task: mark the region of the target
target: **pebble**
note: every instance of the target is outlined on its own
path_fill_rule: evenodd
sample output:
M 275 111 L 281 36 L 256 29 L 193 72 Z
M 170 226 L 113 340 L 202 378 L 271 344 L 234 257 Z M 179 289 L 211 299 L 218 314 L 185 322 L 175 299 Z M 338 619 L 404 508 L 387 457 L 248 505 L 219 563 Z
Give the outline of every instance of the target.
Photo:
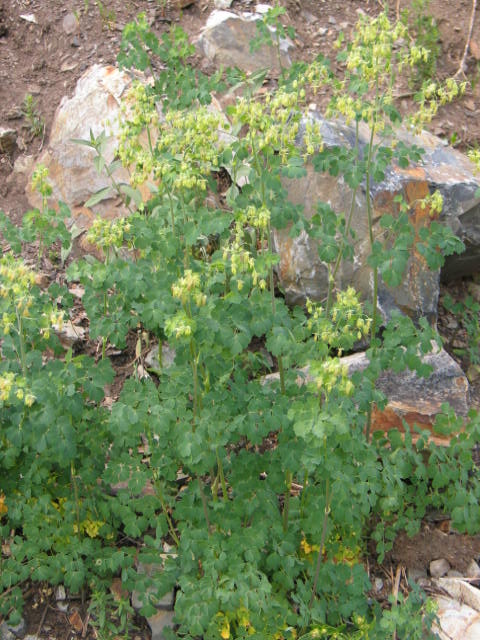
M 431 577 L 435 578 L 439 578 L 445 576 L 451 568 L 447 560 L 443 558 L 431 561 L 429 567 Z
M 374 588 L 377 593 L 381 592 L 383 588 L 384 584 L 382 579 L 380 577 L 376 577 L 374 580 Z
M 77 31 L 79 23 L 77 17 L 72 13 L 68 13 L 63 19 L 62 23 L 62 27 L 64 31 L 67 35 L 71 35 Z

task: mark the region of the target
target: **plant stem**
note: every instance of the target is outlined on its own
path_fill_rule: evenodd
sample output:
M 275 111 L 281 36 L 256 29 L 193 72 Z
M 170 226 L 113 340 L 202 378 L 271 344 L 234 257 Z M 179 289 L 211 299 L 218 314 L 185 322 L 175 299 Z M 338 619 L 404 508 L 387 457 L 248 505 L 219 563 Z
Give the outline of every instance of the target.
M 366 171 L 366 196 L 367 210 L 368 226 L 370 245 L 370 249 L 373 250 L 374 241 L 373 226 L 373 213 L 370 193 L 371 179 L 371 170 L 373 154 L 373 144 L 375 129 L 375 122 L 372 123 L 368 151 L 368 155 Z M 378 311 L 377 309 L 378 295 L 378 266 L 373 266 L 373 289 L 372 312 L 372 322 L 370 338 L 371 344 L 373 343 L 373 349 L 375 349 L 374 341 L 376 336 Z M 368 443 L 370 439 L 370 435 L 372 418 L 372 407 L 370 403 L 367 414 L 366 437 Z
M 311 609 L 314 601 L 318 584 L 319 575 L 321 564 L 322 564 L 323 550 L 325 542 L 328 519 L 330 511 L 331 494 L 330 493 L 330 483 L 327 477 L 326 484 L 325 506 L 320 545 L 317 557 L 316 567 L 310 602 L 309 603 L 309 609 Z
M 285 534 L 288 529 L 289 512 L 291 488 L 292 482 L 292 473 L 288 469 L 285 473 L 285 482 L 286 486 L 284 502 L 283 517 L 283 530 Z
M 72 487 L 74 492 L 75 502 L 76 514 L 76 518 L 77 532 L 80 536 L 80 520 L 79 503 L 78 490 L 75 475 L 75 470 L 74 465 L 72 460 L 70 467 Z
M 228 496 L 223 466 L 221 459 L 218 452 L 218 448 L 217 446 L 216 452 L 216 456 L 219 475 L 222 488 L 222 492 L 224 501 L 227 502 L 228 500 Z
M 355 208 L 355 204 L 358 185 L 356 185 L 353 190 L 351 202 L 344 234 L 341 239 L 340 246 L 334 268 L 329 278 L 326 311 L 327 317 L 331 306 L 332 295 L 336 277 L 342 261 L 346 240 L 350 231 L 352 221 Z M 356 122 L 355 133 L 355 162 L 358 163 L 359 130 L 359 122 L 357 118 Z
M 25 340 L 22 319 L 21 315 L 19 314 L 18 307 L 16 307 L 17 328 L 18 330 L 20 350 L 20 362 L 22 370 L 23 376 L 26 377 L 27 373 L 26 361 Z
M 205 494 L 203 488 L 203 482 L 200 477 L 201 476 L 197 476 L 197 480 L 199 488 L 199 491 L 201 499 L 203 510 L 208 532 L 210 533 L 211 531 L 211 527 L 209 519 L 206 499 Z
M 166 505 L 160 485 L 159 480 L 154 473 L 154 485 L 158 496 L 160 501 L 161 507 L 166 519 L 168 528 L 171 536 L 177 546 L 179 545 L 180 541 L 175 531 L 175 529 Z

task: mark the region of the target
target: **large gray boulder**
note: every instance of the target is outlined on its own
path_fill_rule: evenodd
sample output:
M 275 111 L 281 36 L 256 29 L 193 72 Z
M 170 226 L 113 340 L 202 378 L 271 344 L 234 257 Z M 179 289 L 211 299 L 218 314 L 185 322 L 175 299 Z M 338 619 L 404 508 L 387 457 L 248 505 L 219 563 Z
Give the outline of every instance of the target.
M 210 15 L 203 30 L 197 40 L 197 47 L 210 62 L 219 67 L 237 67 L 246 72 L 253 72 L 263 69 L 268 68 L 272 74 L 278 74 L 282 68 L 289 67 L 292 63 L 287 51 L 294 45 L 289 39 L 280 40 L 280 49 L 278 53 L 275 47 L 264 45 L 256 51 L 251 51 L 250 42 L 258 36 L 256 21 L 262 18 L 260 13 L 248 13 L 236 14 L 230 11 L 214 10 Z
M 384 231 L 378 223 L 383 213 L 398 214 L 398 206 L 393 199 L 399 194 L 410 205 L 409 216 L 416 233 L 431 222 L 430 209 L 419 206 L 419 201 L 438 188 L 445 200 L 441 218 L 465 243 L 467 250 L 460 256 L 450 256 L 443 271 L 446 276 L 467 274 L 477 270 L 480 265 L 480 200 L 474 196 L 479 186 L 472 163 L 462 154 L 445 145 L 440 139 L 426 132 L 416 137 L 403 128 L 397 135 L 407 145 L 415 144 L 426 151 L 420 164 L 403 169 L 393 164 L 387 168 L 383 182 L 371 184 L 369 196 L 373 207 L 374 237 L 383 238 Z M 307 297 L 320 302 L 326 297 L 328 288 L 328 266 L 319 258 L 317 241 L 303 232 L 297 238 L 290 238 L 288 229 L 274 231 L 273 238 L 275 248 L 279 255 L 278 276 L 289 304 L 302 304 Z M 423 257 L 414 244 L 401 285 L 392 289 L 380 280 L 378 306 L 386 320 L 394 309 L 398 309 L 415 319 L 426 316 L 432 324 L 436 321 L 440 272 L 429 270 Z M 325 173 L 317 173 L 309 163 L 305 178 L 284 181 L 292 203 L 303 205 L 306 217 L 311 218 L 319 201 L 326 202 L 337 212 L 347 214 L 352 200 L 352 191 L 341 176 L 335 177 Z M 365 298 L 372 300 L 372 270 L 367 261 L 370 251 L 367 217 L 367 197 L 365 183 L 356 192 L 352 229 L 355 234 L 353 263 L 343 260 L 337 274 L 335 285 L 340 289 L 352 284 Z M 353 147 L 355 139 L 354 128 L 337 121 L 326 121 L 318 115 L 313 115 L 320 123 L 325 147 Z M 365 152 L 370 133 L 366 127 L 360 127 L 359 152 Z

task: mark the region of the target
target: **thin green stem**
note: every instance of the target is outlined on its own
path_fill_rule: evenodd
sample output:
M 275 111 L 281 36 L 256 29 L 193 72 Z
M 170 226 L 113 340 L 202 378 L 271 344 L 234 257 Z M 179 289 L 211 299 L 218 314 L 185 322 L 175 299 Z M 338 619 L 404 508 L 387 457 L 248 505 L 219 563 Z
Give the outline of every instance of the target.
M 374 243 L 373 220 L 373 211 L 370 193 L 371 181 L 371 173 L 373 154 L 373 143 L 375 131 L 375 122 L 372 123 L 368 150 L 368 155 L 366 171 L 366 196 L 367 210 L 368 228 L 370 245 L 370 249 L 373 250 Z M 372 312 L 372 320 L 370 340 L 375 350 L 375 339 L 377 328 L 378 311 L 377 307 L 378 299 L 378 266 L 373 266 L 373 289 Z M 370 435 L 372 419 L 372 407 L 370 404 L 367 414 L 366 437 L 368 443 L 370 439 Z
M 358 185 L 356 185 L 353 190 L 347 221 L 344 234 L 341 238 L 339 250 L 333 271 L 329 276 L 326 310 L 327 316 L 331 306 L 333 288 L 335 284 L 335 280 L 343 258 L 343 254 L 347 238 L 350 232 L 351 225 L 355 208 L 356 197 L 358 189 Z M 358 164 L 359 138 L 359 121 L 356 119 L 355 136 L 355 163 Z
M 76 515 L 76 520 L 77 532 L 80 537 L 80 519 L 79 502 L 78 489 L 76 481 L 74 464 L 72 460 L 70 467 L 72 487 L 74 492 L 75 503 Z
M 219 455 L 218 448 L 218 446 L 216 450 L 216 455 L 218 470 L 219 475 L 222 489 L 223 499 L 226 503 L 228 500 L 228 496 L 226 483 L 224 473 L 223 464 Z
M 207 503 L 205 495 L 203 488 L 203 482 L 200 477 L 201 476 L 197 476 L 197 480 L 199 489 L 200 496 L 206 524 L 208 532 L 210 533 L 211 531 L 211 527 L 209 518 L 208 513 Z
M 317 589 L 320 569 L 322 562 L 323 554 L 323 550 L 325 542 L 329 513 L 330 515 L 330 506 L 331 502 L 330 483 L 328 477 L 326 483 L 325 505 L 320 546 L 317 556 L 317 559 L 315 573 L 311 596 L 309 604 L 309 609 L 311 609 L 314 601 Z
M 163 493 L 161 489 L 159 479 L 154 475 L 154 486 L 160 501 L 162 511 L 166 519 L 168 528 L 171 536 L 177 546 L 179 545 L 180 541 L 177 535 L 174 527 L 164 499 Z
M 292 473 L 288 469 L 285 473 L 285 485 L 286 485 L 284 502 L 283 517 L 283 530 L 285 534 L 288 530 L 289 512 L 291 492 L 292 480 Z
M 16 307 L 17 328 L 18 332 L 19 339 L 20 353 L 20 362 L 22 370 L 23 376 L 26 377 L 27 373 L 26 358 L 25 339 L 22 318 L 23 317 L 19 314 L 18 307 Z

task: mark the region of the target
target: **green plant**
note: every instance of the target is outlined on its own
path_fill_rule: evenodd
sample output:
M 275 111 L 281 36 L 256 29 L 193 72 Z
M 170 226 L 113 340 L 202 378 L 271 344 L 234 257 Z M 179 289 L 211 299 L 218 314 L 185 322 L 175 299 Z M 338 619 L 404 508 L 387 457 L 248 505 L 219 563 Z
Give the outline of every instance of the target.
M 250 50 L 253 52 L 264 46 L 271 46 L 275 48 L 278 64 L 281 71 L 284 71 L 282 60 L 282 41 L 286 41 L 287 35 L 291 40 L 295 40 L 295 29 L 291 26 L 285 28 L 281 22 L 280 17 L 285 15 L 286 11 L 284 7 L 276 3 L 274 7 L 270 7 L 267 12 L 263 14 L 262 18 L 256 21 L 257 35 L 250 43 Z
M 38 109 L 37 103 L 34 97 L 30 94 L 26 94 L 22 104 L 22 113 L 28 127 L 29 131 L 33 137 L 43 136 L 45 131 L 45 125 L 44 120 Z
M 460 325 L 464 330 L 466 334 L 466 346 L 461 348 L 455 348 L 453 352 L 458 355 L 467 357 L 469 364 L 477 368 L 480 364 L 480 304 L 471 295 L 467 295 L 464 300 L 455 302 L 449 295 L 444 298 L 443 303 L 445 309 L 457 317 Z M 451 341 L 455 340 L 455 336 Z
M 415 323 L 398 313 L 382 328 L 376 302 L 379 278 L 395 287 L 413 246 L 435 270 L 445 253 L 461 250 L 461 244 L 435 220 L 442 200 L 433 193 L 422 202 L 433 213 L 421 230 L 411 231 L 409 204 L 398 198 L 395 210 L 374 228 L 371 202 L 367 211 L 374 304 L 363 304 L 353 289 L 336 290 L 335 276 L 340 261 L 352 255 L 350 230 L 356 190 L 380 180 L 393 158 L 403 167 L 422 153 L 399 142 L 394 133 L 401 118 L 392 105 L 392 77 L 398 65 L 415 61 L 415 50 L 396 50 L 405 29 L 382 14 L 378 19 L 362 18 L 353 42 L 343 54 L 347 76 L 337 79 L 322 58 L 304 66 L 299 78 L 286 74 L 279 89 L 258 97 L 252 91 L 259 76 L 246 85 L 247 94 L 228 109 L 229 122 L 207 106 L 210 88 L 223 86 L 220 75 L 208 80 L 187 65 L 191 49 L 184 33 L 176 27 L 159 42 L 142 17 L 124 29 L 121 64 L 153 68 L 149 55 L 159 56 L 166 66 L 150 89 L 136 84 L 126 98 L 119 149 L 113 166 L 104 160 L 104 135 L 83 142 L 96 150 L 96 167 L 105 171 L 131 211 L 123 221 L 96 221 L 88 236 L 103 252 L 103 259 L 86 258 L 69 266 L 68 278 L 82 281 L 91 336 L 103 338 L 103 358 L 98 362 L 66 352 L 55 360 L 47 358 L 47 348 L 60 350 L 54 335 L 43 330 L 54 319 L 47 310 L 68 311 L 68 298 L 64 290 L 38 291 L 28 270 L 22 290 L 13 257 L 3 258 L 8 287 L 0 285 L 3 321 L 0 399 L 1 438 L 0 473 L 0 534 L 12 551 L 0 566 L 0 612 L 14 616 L 21 608 L 21 580 L 63 582 L 74 592 L 89 586 L 100 632 L 114 634 L 106 585 L 117 574 L 126 590 L 139 590 L 143 615 L 154 614 L 154 601 L 176 588 L 175 626 L 169 637 L 217 639 L 321 637 L 319 633 L 383 639 L 385 631 L 417 634 L 430 613 L 414 596 L 385 615 L 367 600 L 370 583 L 362 561 L 367 538 L 373 536 L 381 558 L 401 528 L 415 533 L 428 506 L 450 511 L 457 529 L 479 531 L 480 482 L 473 470 L 472 447 L 480 435 L 480 418 L 473 413 L 463 422 L 446 407 L 434 428 L 453 437 L 448 451 L 434 446 L 426 433 L 415 427 L 416 444 L 410 431 L 369 434 L 373 406 L 384 407 L 386 399 L 374 386 L 382 370 L 409 368 L 427 376 L 430 370 L 421 360 L 437 336 L 425 320 Z M 304 230 L 320 240 L 320 254 L 329 266 L 330 288 L 326 301 L 290 309 L 276 291 L 271 231 L 289 225 L 293 234 Z M 103 407 L 104 386 L 113 376 L 105 348 L 107 339 L 122 348 L 129 328 L 136 327 L 174 348 L 174 361 L 146 379 L 128 378 L 110 411 Z M 304 176 L 308 160 L 319 170 L 343 175 L 352 190 L 352 201 L 343 217 L 321 202 L 311 222 L 288 199 L 282 178 Z M 358 141 L 350 148 L 323 149 L 319 126 L 305 115 L 307 94 L 327 82 L 333 90 L 331 113 L 371 127 L 371 140 L 361 155 Z M 370 341 L 368 369 L 349 378 L 339 355 L 367 336 Z M 426 117 L 459 89 L 454 82 L 424 90 L 417 118 Z M 221 210 L 209 196 L 220 168 L 227 167 L 233 180 Z M 129 186 L 115 183 L 113 170 L 118 160 L 132 175 Z M 138 562 L 159 567 L 148 576 L 134 571 Z M 128 633 L 128 607 L 121 606 L 121 633 Z M 91 205 L 113 192 L 108 188 L 89 199 Z M 264 379 L 267 369 L 274 368 L 278 376 Z M 311 376 L 298 384 L 304 366 Z M 412 622 L 412 610 L 425 617 Z
M 430 5 L 430 0 L 412 0 L 411 7 L 402 12 L 402 21 L 407 25 L 411 24 L 412 34 L 411 32 L 412 39 L 416 46 L 420 49 L 421 53 L 415 66 L 412 70 L 411 77 L 412 84 L 416 87 L 420 86 L 425 81 L 429 81 L 435 77 L 437 60 L 441 52 L 440 35 L 435 18 L 429 13 Z
M 58 209 L 50 208 L 48 201 L 52 194 L 52 188 L 48 180 L 48 169 L 42 165 L 37 165 L 33 173 L 31 182 L 32 190 L 36 191 L 41 198 L 41 206 L 27 212 L 23 218 L 21 227 L 14 226 L 4 213 L 0 211 L 0 230 L 14 251 L 19 254 L 24 243 L 38 241 L 38 259 L 37 266 L 39 266 L 46 249 L 52 248 L 55 243 L 59 241 L 61 245 L 60 254 L 63 263 L 71 251 L 72 243 L 72 236 L 65 224 L 65 220 L 71 216 L 70 211 L 63 201 L 58 203 Z

